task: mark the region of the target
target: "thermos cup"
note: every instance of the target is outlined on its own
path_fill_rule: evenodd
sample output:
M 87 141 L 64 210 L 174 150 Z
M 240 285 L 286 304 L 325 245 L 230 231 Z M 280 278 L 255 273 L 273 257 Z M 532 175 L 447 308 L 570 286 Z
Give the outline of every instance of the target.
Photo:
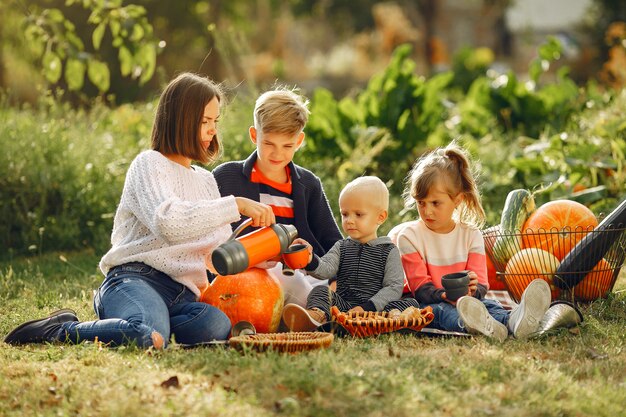
M 456 301 L 461 297 L 467 295 L 469 291 L 469 280 L 468 270 L 442 275 L 441 282 L 445 290 L 447 299 L 451 301 Z
M 221 275 L 230 275 L 239 273 L 244 271 L 249 267 L 271 259 L 286 251 L 293 241 L 298 235 L 297 230 L 293 225 L 275 224 L 258 229 L 241 237 L 237 237 L 241 231 L 250 225 L 252 219 L 247 219 L 236 229 L 227 241 L 216 248 L 213 252 L 211 257 L 212 263 L 216 271 Z

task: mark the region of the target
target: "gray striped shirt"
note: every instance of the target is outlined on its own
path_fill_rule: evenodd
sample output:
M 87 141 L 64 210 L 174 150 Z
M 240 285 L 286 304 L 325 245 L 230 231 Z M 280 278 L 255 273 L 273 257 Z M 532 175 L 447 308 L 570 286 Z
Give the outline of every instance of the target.
M 323 257 L 318 259 L 319 264 L 310 274 L 321 279 L 328 279 L 337 276 L 337 294 L 347 301 L 354 305 L 362 305 L 368 302 L 373 303 L 377 311 L 381 311 L 389 302 L 401 299 L 404 281 L 404 274 L 398 248 L 394 245 L 389 237 L 383 236 L 372 240 L 364 244 L 350 238 L 339 241 Z

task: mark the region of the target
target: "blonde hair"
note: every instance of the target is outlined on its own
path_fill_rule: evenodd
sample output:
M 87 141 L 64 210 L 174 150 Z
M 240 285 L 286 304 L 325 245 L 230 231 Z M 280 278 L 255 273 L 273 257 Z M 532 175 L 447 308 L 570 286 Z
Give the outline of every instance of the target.
M 254 112 L 254 126 L 257 131 L 261 133 L 280 133 L 294 135 L 300 133 L 304 128 L 307 122 L 310 112 L 308 108 L 309 101 L 305 97 L 298 94 L 295 89 L 291 90 L 281 86 L 260 95 L 256 101 Z
M 355 192 L 364 192 L 371 196 L 371 203 L 382 210 L 388 210 L 389 202 L 389 192 L 387 187 L 381 179 L 375 176 L 362 176 L 348 183 L 341 191 L 339 198 L 348 193 Z
M 406 185 L 403 195 L 406 208 L 412 208 L 417 200 L 426 198 L 431 188 L 438 183 L 444 186 L 449 196 L 454 199 L 460 193 L 463 197 L 457 215 L 459 221 L 479 228 L 483 226 L 485 221 L 485 214 L 476 182 L 475 175 L 470 164 L 470 159 L 466 151 L 460 147 L 453 141 L 445 147 L 436 149 L 424 155 L 417 160 L 407 178 Z

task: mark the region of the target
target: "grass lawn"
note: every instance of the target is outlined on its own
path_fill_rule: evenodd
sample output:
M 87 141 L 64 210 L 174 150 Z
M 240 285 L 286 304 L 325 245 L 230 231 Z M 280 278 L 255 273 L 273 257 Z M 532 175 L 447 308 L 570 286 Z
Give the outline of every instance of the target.
M 329 349 L 296 355 L 246 352 L 221 347 L 186 349 L 175 346 L 163 352 L 145 351 L 130 347 L 112 349 L 89 343 L 78 345 L 34 345 L 15 347 L 0 343 L 0 416 L 263 416 L 270 415 L 305 416 L 619 416 L 626 408 L 626 275 L 623 270 L 610 298 L 582 306 L 585 319 L 581 327 L 530 341 L 507 340 L 503 345 L 483 338 L 434 338 L 394 335 L 362 340 L 336 338 Z M 97 270 L 98 255 L 90 253 L 75 253 L 60 258 L 59 254 L 0 263 L 0 337 L 4 337 L 14 326 L 62 307 L 74 308 L 82 320 L 93 320 L 92 292 L 103 279 Z

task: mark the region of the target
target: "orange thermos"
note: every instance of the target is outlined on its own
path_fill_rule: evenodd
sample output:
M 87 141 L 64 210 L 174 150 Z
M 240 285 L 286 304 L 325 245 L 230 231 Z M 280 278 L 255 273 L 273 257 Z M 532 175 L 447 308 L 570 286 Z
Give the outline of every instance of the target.
M 261 262 L 273 259 L 284 252 L 298 235 L 297 230 L 293 225 L 276 224 L 258 229 L 241 237 L 237 237 L 241 231 L 250 225 L 252 219 L 246 219 L 233 233 L 227 241 L 216 248 L 212 253 L 211 260 L 216 271 L 221 275 L 230 275 L 239 273 Z

